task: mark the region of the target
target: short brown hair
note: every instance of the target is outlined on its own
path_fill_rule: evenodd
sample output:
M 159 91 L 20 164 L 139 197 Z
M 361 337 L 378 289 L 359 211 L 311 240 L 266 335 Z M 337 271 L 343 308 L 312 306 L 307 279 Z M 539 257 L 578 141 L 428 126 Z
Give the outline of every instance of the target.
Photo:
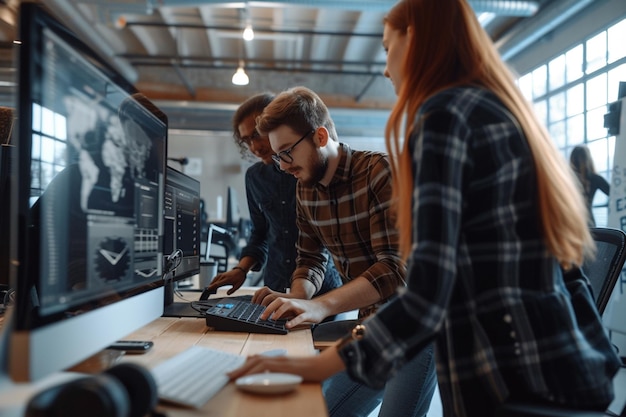
M 307 132 L 322 126 L 328 130 L 330 138 L 337 141 L 338 139 L 333 120 L 326 105 L 316 93 L 305 87 L 298 86 L 291 88 L 280 93 L 265 109 L 261 115 L 257 120 L 257 131 L 261 134 L 265 135 L 283 125 L 287 125 L 295 132 L 299 134 L 306 134 Z

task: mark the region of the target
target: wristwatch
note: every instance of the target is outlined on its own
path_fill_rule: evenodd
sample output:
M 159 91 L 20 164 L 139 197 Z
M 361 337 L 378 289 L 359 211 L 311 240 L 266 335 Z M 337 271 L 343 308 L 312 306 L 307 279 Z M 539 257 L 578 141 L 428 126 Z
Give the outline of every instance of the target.
M 351 332 L 344 336 L 336 346 L 336 349 L 339 350 L 345 346 L 353 341 L 357 341 L 362 339 L 365 335 L 366 331 L 366 326 L 362 324 L 357 324 L 351 331 Z

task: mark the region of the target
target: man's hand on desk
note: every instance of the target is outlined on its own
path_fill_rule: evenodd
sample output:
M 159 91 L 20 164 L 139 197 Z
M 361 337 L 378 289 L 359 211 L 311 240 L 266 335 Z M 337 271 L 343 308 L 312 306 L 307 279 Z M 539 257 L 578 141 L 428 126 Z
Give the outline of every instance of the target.
M 246 274 L 243 270 L 239 269 L 234 269 L 229 271 L 221 273 L 215 276 L 209 286 L 207 287 L 209 291 L 215 293 L 219 287 L 228 285 L 232 285 L 232 288 L 227 291 L 227 294 L 230 295 L 240 288 L 244 283 L 246 278 Z

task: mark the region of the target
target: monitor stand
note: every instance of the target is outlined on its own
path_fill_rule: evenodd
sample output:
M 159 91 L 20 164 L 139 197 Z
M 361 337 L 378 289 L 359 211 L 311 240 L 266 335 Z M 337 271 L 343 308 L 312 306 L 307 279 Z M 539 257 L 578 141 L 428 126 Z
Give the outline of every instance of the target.
M 173 282 L 170 282 L 165 285 L 164 308 L 163 317 L 189 317 L 204 318 L 203 314 L 191 307 L 191 302 L 174 302 L 174 286 L 177 285 Z
M 172 302 L 172 303 L 164 307 L 163 317 L 189 317 L 204 318 L 204 315 L 198 311 L 192 308 L 191 302 Z

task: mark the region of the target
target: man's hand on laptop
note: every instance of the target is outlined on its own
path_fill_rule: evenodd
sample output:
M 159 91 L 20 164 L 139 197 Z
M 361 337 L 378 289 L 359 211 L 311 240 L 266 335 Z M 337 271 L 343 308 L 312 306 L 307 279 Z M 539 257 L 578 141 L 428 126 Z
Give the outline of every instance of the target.
M 318 323 L 328 316 L 329 312 L 324 305 L 318 300 L 307 300 L 281 297 L 277 297 L 266 307 L 265 311 L 261 314 L 260 319 L 266 320 L 270 319 L 274 320 L 283 319 L 288 319 L 286 327 L 290 329 L 304 323 Z

